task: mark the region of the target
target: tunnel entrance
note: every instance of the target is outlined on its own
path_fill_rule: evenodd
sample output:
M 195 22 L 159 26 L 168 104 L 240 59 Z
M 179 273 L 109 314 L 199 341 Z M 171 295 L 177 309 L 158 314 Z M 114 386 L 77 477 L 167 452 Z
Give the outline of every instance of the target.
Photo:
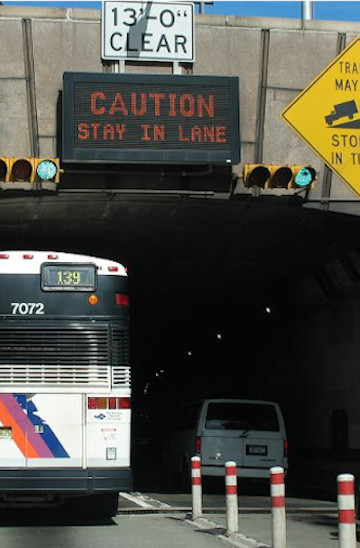
M 358 344 L 354 335 L 359 317 L 360 252 L 359 247 L 360 221 L 356 218 L 308 210 L 295 203 L 271 202 L 198 198 L 180 195 L 149 195 L 100 192 L 63 192 L 55 196 L 7 198 L 0 202 L 2 213 L 0 238 L 2 249 L 41 249 L 84 253 L 120 261 L 129 268 L 131 299 L 131 341 L 133 376 L 133 438 L 135 454 L 141 445 L 164 438 L 171 428 L 180 403 L 210 397 L 229 397 L 274 400 L 282 406 L 292 451 L 299 454 L 308 447 L 339 452 L 360 449 L 360 427 L 356 413 L 357 367 L 355 357 Z M 346 445 L 339 442 L 346 436 Z

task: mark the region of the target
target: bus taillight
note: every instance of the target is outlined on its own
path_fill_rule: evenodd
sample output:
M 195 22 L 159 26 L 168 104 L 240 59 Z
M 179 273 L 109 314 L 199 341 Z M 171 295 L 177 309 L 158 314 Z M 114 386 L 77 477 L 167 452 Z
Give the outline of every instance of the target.
M 88 397 L 88 409 L 131 409 L 131 401 L 129 397 Z
M 116 293 L 115 296 L 115 304 L 118 306 L 124 306 L 128 307 L 129 305 L 129 296 L 125 294 Z
M 94 397 L 89 397 L 88 400 L 88 409 L 98 409 L 98 398 Z
M 118 400 L 118 408 L 121 409 L 130 409 L 131 407 L 131 405 L 130 398 L 126 397 L 119 397 Z
M 88 409 L 107 409 L 108 406 L 107 403 L 108 398 L 104 397 L 89 397 L 88 400 Z

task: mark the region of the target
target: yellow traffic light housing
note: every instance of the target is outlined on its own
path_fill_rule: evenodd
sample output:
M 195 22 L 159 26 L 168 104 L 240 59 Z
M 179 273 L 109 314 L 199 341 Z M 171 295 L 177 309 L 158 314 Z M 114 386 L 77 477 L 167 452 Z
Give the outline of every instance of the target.
M 258 187 L 266 189 L 276 188 L 281 189 L 286 189 L 305 188 L 312 187 L 312 183 L 316 180 L 316 172 L 314 168 L 310 166 L 298 165 L 285 165 L 263 164 L 245 164 L 244 169 L 244 185 L 249 188 L 252 187 Z
M 10 172 L 10 180 L 13 182 L 27 182 L 34 183 L 34 158 L 13 158 L 10 167 L 11 171 Z
M 11 166 L 11 159 L 9 158 L 4 157 L 0 157 L 0 181 L 4 182 L 8 182 L 10 180 Z
M 37 158 L 27 157 L 18 158 L 0 157 L 0 183 L 18 183 L 24 186 L 24 184 L 47 183 L 54 183 L 56 184 L 60 182 L 60 162 L 59 158 Z M 16 188 L 13 184 L 12 188 Z

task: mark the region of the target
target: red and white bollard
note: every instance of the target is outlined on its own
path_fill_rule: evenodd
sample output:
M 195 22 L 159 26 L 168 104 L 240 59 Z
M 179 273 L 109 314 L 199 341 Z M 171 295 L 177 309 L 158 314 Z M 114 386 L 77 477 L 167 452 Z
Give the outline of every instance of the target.
M 191 459 L 191 471 L 192 493 L 192 520 L 202 516 L 202 491 L 201 468 L 201 458 L 197 456 L 193 456 Z
M 286 523 L 285 500 L 285 494 L 284 471 L 283 467 L 272 467 L 270 470 L 270 485 L 271 501 L 272 523 L 272 548 L 286 548 Z
M 342 474 L 337 476 L 338 496 L 337 498 L 338 502 L 338 514 L 339 544 L 340 548 L 355 548 L 357 543 L 356 538 L 355 492 L 354 476 L 350 474 Z
M 237 474 L 236 463 L 232 461 L 225 462 L 225 476 L 226 498 L 226 510 L 227 534 L 230 534 L 238 532 L 238 509 L 237 486 Z

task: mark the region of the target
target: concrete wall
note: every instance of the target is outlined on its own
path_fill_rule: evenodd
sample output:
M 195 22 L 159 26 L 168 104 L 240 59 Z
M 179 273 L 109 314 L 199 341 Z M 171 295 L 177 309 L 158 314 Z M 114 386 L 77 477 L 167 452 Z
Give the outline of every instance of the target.
M 346 185 L 326 170 L 320 160 L 279 118 L 279 114 L 289 103 L 351 40 L 360 35 L 360 24 L 335 22 L 308 21 L 303 25 L 299 20 L 228 17 L 201 15 L 196 17 L 196 61 L 194 66 L 183 66 L 183 74 L 239 76 L 240 85 L 241 136 L 242 162 L 313 164 L 319 172 L 319 182 L 309 195 L 314 202 L 306 206 L 360 215 L 360 201 Z M 0 6 L 0 156 L 55 156 L 57 137 L 57 104 L 64 71 L 112 72 L 112 65 L 100 60 L 100 11 Z M 330 306 L 303 318 L 276 335 L 279 341 L 273 360 L 294 385 L 293 395 L 298 397 L 299 423 L 304 424 L 303 443 L 314 446 L 330 447 L 332 443 L 331 418 L 334 411 L 345 410 L 350 420 L 349 441 L 351 448 L 360 448 L 360 405 L 359 401 L 360 375 L 358 364 L 360 341 L 356 336 L 360 326 L 360 290 L 356 289 L 352 296 L 343 300 L 341 306 Z M 126 72 L 171 73 L 171 65 L 143 65 L 128 62 Z M 240 194 L 248 192 L 239 180 L 235 191 Z M 320 196 L 334 200 L 324 205 Z M 233 166 L 236 173 L 241 173 L 241 166 Z M 321 398 L 317 395 L 321 386 Z
M 348 449 L 360 449 L 360 370 L 359 365 L 360 341 L 357 335 L 360 329 L 360 290 L 358 286 L 350 298 L 335 300 L 328 306 L 320 308 L 315 312 L 302 318 L 289 316 L 287 324 L 278 331 L 270 331 L 272 342 L 272 365 L 276 374 L 285 381 L 286 393 L 284 397 L 285 405 L 288 397 L 290 407 L 295 416 L 291 417 L 292 423 L 292 436 L 298 445 L 303 447 L 328 448 L 346 450 L 346 443 L 341 443 L 341 447 L 336 447 L 338 441 L 347 431 L 348 439 Z M 345 415 L 347 420 L 348 426 L 339 424 Z
M 242 162 L 313 164 L 319 172 L 319 182 L 309 197 L 312 201 L 324 196 L 333 200 L 343 200 L 325 205 L 316 201 L 307 206 L 360 214 L 359 203 L 354 193 L 336 177 L 329 175 L 320 160 L 279 118 L 279 113 L 351 40 L 360 34 L 360 24 L 340 22 L 306 21 L 303 26 L 301 20 L 252 18 L 198 15 L 196 19 L 196 63 L 183 67 L 183 72 L 199 75 L 227 75 L 238 76 L 240 80 L 241 142 Z M 88 71 L 103 72 L 112 71 L 112 65 L 100 60 L 100 11 L 94 10 L 33 8 L 24 6 L 0 6 L 0 155 L 27 155 L 54 156 L 56 149 L 56 109 L 64 71 Z M 128 62 L 126 72 L 171 72 L 171 66 L 162 64 L 143 65 Z M 246 192 L 240 179 L 236 189 L 238 193 Z M 234 166 L 235 173 L 241 174 L 241 166 Z

